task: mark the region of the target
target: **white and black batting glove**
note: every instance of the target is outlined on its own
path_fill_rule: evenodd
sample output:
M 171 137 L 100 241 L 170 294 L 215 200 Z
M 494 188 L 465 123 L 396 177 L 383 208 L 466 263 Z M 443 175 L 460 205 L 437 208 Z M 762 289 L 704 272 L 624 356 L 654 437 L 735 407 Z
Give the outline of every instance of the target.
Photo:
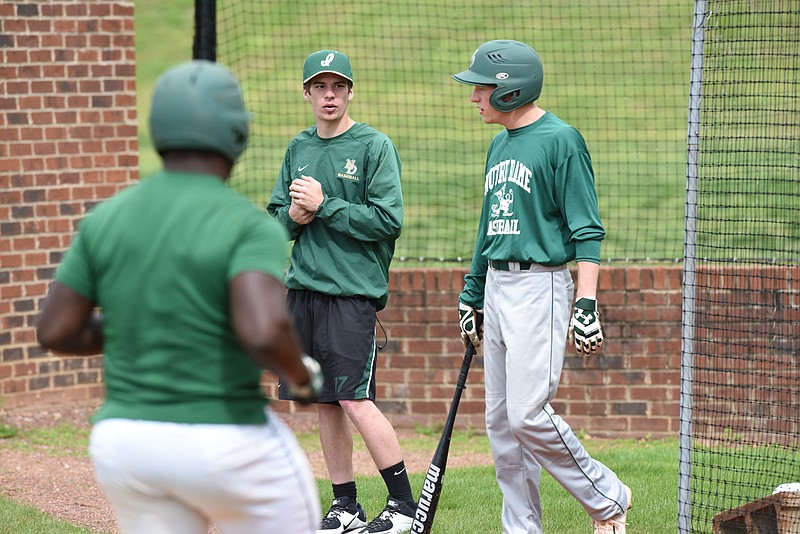
M 480 309 L 476 309 L 460 301 L 458 307 L 459 315 L 459 323 L 461 334 L 461 338 L 466 349 L 469 340 L 473 345 L 476 349 L 480 346 L 483 335 L 483 311 Z
M 318 362 L 306 354 L 303 354 L 300 359 L 305 366 L 310 377 L 309 382 L 301 386 L 289 386 L 289 392 L 292 399 L 303 405 L 307 405 L 316 401 L 322 392 L 324 383 L 324 379 L 320 365 Z
M 575 304 L 569 328 L 569 336 L 574 342 L 575 347 L 578 353 L 585 355 L 593 354 L 601 350 L 603 343 L 603 335 L 599 319 L 596 300 L 592 298 L 580 298 Z

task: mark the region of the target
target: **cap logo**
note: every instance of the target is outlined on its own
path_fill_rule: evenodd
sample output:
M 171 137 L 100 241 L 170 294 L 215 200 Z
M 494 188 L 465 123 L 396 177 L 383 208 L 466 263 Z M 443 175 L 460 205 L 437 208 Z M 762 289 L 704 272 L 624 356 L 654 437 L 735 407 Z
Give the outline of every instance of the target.
M 504 72 L 500 72 L 495 75 L 496 79 L 501 80 L 503 80 L 508 79 L 509 75 L 509 74 Z
M 334 53 L 329 53 L 324 60 L 323 59 L 320 63 L 321 66 L 326 67 L 330 66 L 335 56 Z

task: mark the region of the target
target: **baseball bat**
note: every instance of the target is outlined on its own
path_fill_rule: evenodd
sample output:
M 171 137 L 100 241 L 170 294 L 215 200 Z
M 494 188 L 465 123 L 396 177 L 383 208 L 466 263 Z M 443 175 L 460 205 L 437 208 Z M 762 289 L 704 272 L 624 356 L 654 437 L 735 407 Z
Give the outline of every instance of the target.
M 444 477 L 453 429 L 462 392 L 465 386 L 472 359 L 475 353 L 475 348 L 472 343 L 468 342 L 450 409 L 437 447 L 425 477 L 412 524 L 411 532 L 421 534 L 430 534 L 440 495 L 442 490 Z

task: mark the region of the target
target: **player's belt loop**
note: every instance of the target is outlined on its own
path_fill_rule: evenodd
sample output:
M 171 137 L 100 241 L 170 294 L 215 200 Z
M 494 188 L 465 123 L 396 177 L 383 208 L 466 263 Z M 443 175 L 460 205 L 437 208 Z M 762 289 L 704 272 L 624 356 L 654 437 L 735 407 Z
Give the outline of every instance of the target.
M 496 270 L 505 271 L 515 272 L 520 271 L 530 271 L 533 264 L 529 262 L 502 261 L 500 260 L 490 260 L 489 263 L 490 267 Z

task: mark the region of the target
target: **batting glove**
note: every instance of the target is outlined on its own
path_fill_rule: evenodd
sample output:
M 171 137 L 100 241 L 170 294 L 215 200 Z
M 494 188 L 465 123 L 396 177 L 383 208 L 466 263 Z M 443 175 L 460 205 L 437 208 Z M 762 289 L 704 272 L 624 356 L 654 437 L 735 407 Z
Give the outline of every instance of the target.
M 603 336 L 596 304 L 596 300 L 591 298 L 581 298 L 575 304 L 569 328 L 569 336 L 574 342 L 575 347 L 578 353 L 585 355 L 593 354 L 601 350 L 603 343 Z
M 480 309 L 476 309 L 459 301 L 458 310 L 459 311 L 461 338 L 465 348 L 470 340 L 476 349 L 480 346 L 483 335 L 483 311 Z
M 303 405 L 311 404 L 317 400 L 322 391 L 324 383 L 324 379 L 320 365 L 317 361 L 304 353 L 300 359 L 305 366 L 310 377 L 309 382 L 302 386 L 289 386 L 289 392 L 292 399 Z

